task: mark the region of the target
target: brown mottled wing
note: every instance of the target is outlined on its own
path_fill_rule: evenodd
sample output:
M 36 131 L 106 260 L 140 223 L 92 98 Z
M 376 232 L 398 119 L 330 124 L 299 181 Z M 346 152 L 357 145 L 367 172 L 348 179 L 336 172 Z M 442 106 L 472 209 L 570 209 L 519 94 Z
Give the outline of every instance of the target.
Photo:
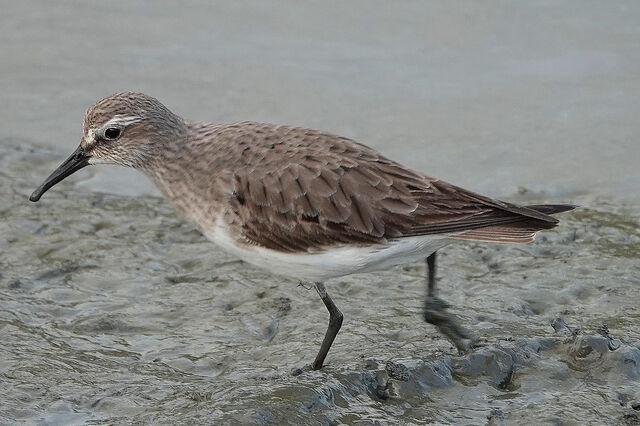
M 553 227 L 557 222 L 554 218 L 536 211 L 493 200 L 420 174 L 388 159 L 369 148 L 347 139 L 305 129 L 286 127 L 266 128 L 267 134 L 253 139 L 253 146 L 247 149 L 247 160 L 234 170 L 231 203 L 234 224 L 241 226 L 243 236 L 252 243 L 269 248 L 292 252 L 320 249 L 335 243 L 352 244 L 380 243 L 389 239 L 430 234 L 448 234 L 495 226 L 502 236 L 509 227 L 519 227 L 522 223 L 522 236 L 531 234 L 530 228 L 540 229 Z M 468 239 L 491 239 L 487 232 L 472 236 Z

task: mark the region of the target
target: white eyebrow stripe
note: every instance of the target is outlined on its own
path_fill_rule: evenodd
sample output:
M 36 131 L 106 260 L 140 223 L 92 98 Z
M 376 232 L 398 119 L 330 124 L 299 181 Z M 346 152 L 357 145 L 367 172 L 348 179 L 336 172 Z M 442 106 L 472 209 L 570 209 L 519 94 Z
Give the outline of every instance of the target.
M 111 125 L 118 124 L 116 125 L 126 126 L 141 121 L 141 118 L 137 116 L 133 116 L 115 115 L 115 116 L 105 123 L 102 127 L 105 128 Z

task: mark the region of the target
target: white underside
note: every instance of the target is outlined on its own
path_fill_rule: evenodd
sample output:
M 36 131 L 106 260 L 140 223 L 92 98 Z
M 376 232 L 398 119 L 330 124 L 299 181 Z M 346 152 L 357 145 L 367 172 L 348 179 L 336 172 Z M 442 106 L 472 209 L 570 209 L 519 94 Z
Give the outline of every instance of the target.
M 223 222 L 218 221 L 215 227 L 204 232 L 205 236 L 224 250 L 248 263 L 277 275 L 289 276 L 304 281 L 311 281 L 316 282 L 347 275 L 385 269 L 398 265 L 422 260 L 440 248 L 454 241 L 446 235 L 410 237 L 392 240 L 385 245 L 351 246 L 343 246 L 327 249 L 323 251 L 291 254 L 255 246 L 239 245 L 231 235 Z

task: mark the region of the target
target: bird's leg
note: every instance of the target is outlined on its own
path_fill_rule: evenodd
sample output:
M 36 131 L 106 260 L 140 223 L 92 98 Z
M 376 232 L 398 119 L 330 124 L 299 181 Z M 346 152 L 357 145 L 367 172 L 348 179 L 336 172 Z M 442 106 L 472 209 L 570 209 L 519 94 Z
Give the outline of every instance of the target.
M 330 314 L 329 324 L 319 351 L 312 365 L 312 369 L 315 370 L 322 368 L 324 361 L 331 346 L 335 338 L 341 327 L 343 320 L 343 315 L 328 294 L 323 283 L 319 282 L 314 284 L 318 293 Z
M 427 277 L 428 281 L 427 292 L 427 297 L 435 296 L 435 288 L 436 266 L 436 251 L 430 255 L 426 258 L 427 270 Z
M 474 345 L 476 340 L 472 333 L 461 326 L 453 315 L 445 310 L 450 306 L 447 302 L 435 296 L 436 256 L 436 251 L 426 258 L 427 272 L 427 295 L 424 307 L 424 317 L 426 322 L 432 324 L 454 344 L 459 352 L 464 352 L 470 349 Z

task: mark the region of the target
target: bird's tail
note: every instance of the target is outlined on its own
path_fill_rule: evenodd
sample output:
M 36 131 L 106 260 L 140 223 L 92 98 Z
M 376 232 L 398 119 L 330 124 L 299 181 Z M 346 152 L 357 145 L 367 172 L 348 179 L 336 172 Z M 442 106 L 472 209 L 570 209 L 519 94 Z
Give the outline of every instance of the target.
M 549 215 L 563 212 L 572 210 L 576 208 L 576 205 L 564 204 L 546 204 L 542 205 L 527 205 L 523 207 L 525 207 L 539 212 L 545 214 Z
M 496 242 L 511 243 L 527 243 L 533 241 L 536 233 L 541 230 L 553 228 L 557 225 L 557 221 L 551 222 L 545 222 L 534 218 L 523 216 L 523 220 L 509 224 L 488 226 L 489 227 L 478 228 L 465 233 L 453 236 L 451 238 L 467 240 Z M 548 204 L 544 205 L 532 205 L 522 206 L 526 209 L 530 209 L 546 215 L 555 214 L 575 209 L 578 206 L 566 204 Z

